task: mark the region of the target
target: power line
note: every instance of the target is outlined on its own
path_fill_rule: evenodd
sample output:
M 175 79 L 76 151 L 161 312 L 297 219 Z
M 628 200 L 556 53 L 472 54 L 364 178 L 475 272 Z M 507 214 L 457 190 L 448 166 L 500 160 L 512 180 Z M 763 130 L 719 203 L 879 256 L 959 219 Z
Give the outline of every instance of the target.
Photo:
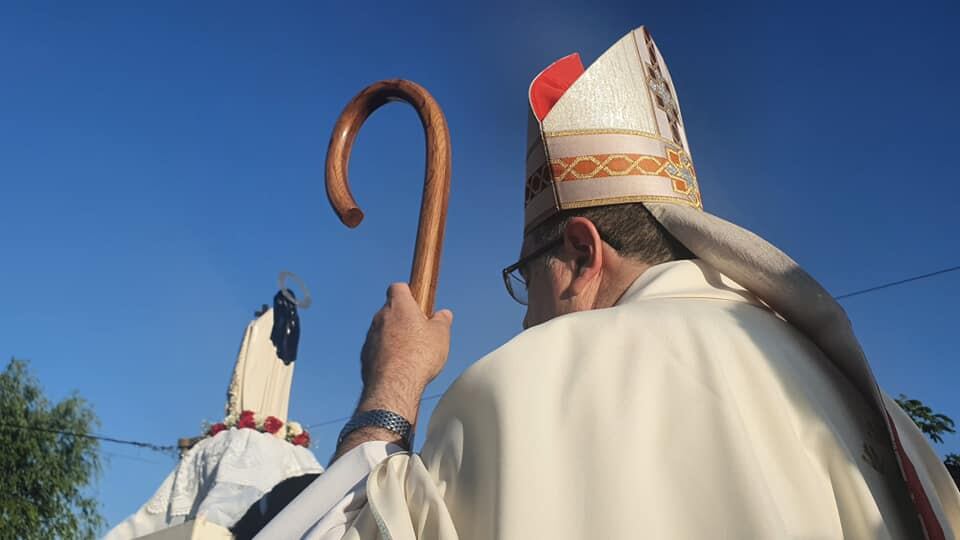
M 305 426 L 306 429 L 312 429 L 312 428 L 324 426 L 349 420 L 352 416 L 346 416 L 344 417 L 336 418 Z
M 939 275 L 960 270 L 960 266 L 948 268 L 891 282 L 856 291 L 834 297 L 838 300 L 844 299 L 876 291 L 893 287 Z
M 337 423 L 342 422 L 349 420 L 352 416 L 347 416 L 323 421 L 306 426 L 307 429 L 324 426 Z M 441 397 L 444 393 L 439 393 L 424 397 L 420 401 L 421 403 Z
M 104 456 L 112 458 L 120 458 L 144 463 L 156 465 L 162 465 L 166 466 L 170 464 L 166 463 L 147 459 L 140 457 L 106 451 L 102 451 L 101 454 Z
M 116 444 L 128 445 L 163 453 L 175 454 L 177 450 L 173 445 L 158 445 L 151 443 L 113 438 L 105 436 L 74 432 L 38 426 L 19 425 L 0 422 L 0 428 L 7 428 L 49 433 L 91 439 Z

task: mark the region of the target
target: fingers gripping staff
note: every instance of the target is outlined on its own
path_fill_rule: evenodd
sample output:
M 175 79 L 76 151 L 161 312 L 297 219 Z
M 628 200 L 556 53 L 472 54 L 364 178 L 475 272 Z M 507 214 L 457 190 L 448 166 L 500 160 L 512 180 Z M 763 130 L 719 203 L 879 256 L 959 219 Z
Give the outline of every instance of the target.
M 421 86 L 408 80 L 385 80 L 373 84 L 364 89 L 349 102 L 336 122 L 328 149 L 326 161 L 326 190 L 331 205 L 343 223 L 352 228 L 360 224 L 364 215 L 351 193 L 347 176 L 347 170 L 352 147 L 362 124 L 375 110 L 390 101 L 405 101 L 413 106 L 421 119 L 426 139 L 426 168 L 418 231 L 410 280 L 410 289 L 420 308 L 428 318 L 433 312 L 449 194 L 451 163 L 451 152 L 448 127 L 442 111 L 432 96 Z

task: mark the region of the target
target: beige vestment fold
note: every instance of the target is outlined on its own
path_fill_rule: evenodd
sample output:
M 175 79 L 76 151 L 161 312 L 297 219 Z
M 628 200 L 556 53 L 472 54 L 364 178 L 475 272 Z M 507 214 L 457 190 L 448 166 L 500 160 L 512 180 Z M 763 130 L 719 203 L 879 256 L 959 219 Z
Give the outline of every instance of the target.
M 366 480 L 367 504 L 348 528 L 346 538 L 440 539 L 525 538 L 922 538 L 880 415 L 853 383 L 804 336 L 737 285 L 700 262 L 682 261 L 658 265 L 643 274 L 614 308 L 567 315 L 526 331 L 472 366 L 451 387 L 434 412 L 421 455 L 397 454 L 381 463 Z M 912 422 L 888 399 L 888 407 L 947 538 L 955 538 L 960 526 L 960 495 L 941 462 Z

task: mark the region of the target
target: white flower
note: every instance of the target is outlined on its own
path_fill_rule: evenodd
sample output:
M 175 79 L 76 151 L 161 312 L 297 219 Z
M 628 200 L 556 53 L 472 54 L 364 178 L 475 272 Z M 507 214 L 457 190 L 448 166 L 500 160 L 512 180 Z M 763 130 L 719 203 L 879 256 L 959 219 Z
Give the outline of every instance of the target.
M 267 417 L 267 416 L 260 413 L 255 413 L 254 416 L 254 420 L 257 427 L 257 429 L 263 429 L 264 427 L 264 423 Z
M 297 422 L 290 421 L 286 424 L 288 436 L 295 437 L 301 434 L 303 431 L 302 425 Z
M 238 415 L 235 413 L 231 413 L 224 418 L 223 423 L 228 427 L 232 427 L 236 425 L 239 419 Z

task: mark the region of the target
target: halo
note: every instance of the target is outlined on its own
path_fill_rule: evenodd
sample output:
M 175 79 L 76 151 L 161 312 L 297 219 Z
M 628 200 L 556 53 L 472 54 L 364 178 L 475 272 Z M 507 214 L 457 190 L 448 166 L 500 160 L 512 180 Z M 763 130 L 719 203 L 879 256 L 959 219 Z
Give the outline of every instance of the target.
M 308 289 L 305 283 L 300 277 L 293 273 L 288 271 L 281 271 L 278 277 L 278 286 L 281 293 L 286 299 L 295 304 L 298 308 L 303 309 L 309 308 L 312 302 L 312 298 Z M 301 290 L 304 298 L 301 300 L 296 299 L 291 292 L 285 285 L 287 278 L 291 278 L 298 286 Z

